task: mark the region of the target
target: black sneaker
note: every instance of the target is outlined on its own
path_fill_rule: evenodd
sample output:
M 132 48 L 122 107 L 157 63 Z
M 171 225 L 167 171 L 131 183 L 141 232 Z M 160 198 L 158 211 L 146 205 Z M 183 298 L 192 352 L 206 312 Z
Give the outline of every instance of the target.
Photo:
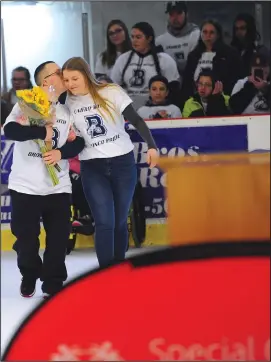
M 36 279 L 29 279 L 23 278 L 21 284 L 20 288 L 20 292 L 21 296 L 25 298 L 29 298 L 33 296 L 35 293 L 36 283 Z
M 42 294 L 43 299 L 47 299 L 51 297 L 52 296 L 53 296 L 61 290 L 60 288 L 59 290 L 57 290 L 49 294 L 50 293 L 43 292 L 43 296 Z
M 63 286 L 63 282 L 54 282 L 52 283 L 44 282 L 42 286 L 43 298 L 45 299 L 49 298 L 49 297 L 54 295 L 59 292 L 62 288 Z

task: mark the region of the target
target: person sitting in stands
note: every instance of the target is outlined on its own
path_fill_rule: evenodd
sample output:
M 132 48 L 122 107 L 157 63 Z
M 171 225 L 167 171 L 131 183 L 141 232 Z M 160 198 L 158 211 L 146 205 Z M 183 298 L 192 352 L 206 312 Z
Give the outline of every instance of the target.
M 160 75 L 156 75 L 150 79 L 149 84 L 149 99 L 146 104 L 138 109 L 138 114 L 144 119 L 162 119 L 177 118 L 181 118 L 182 116 L 180 109 L 175 105 L 171 103 L 168 99 L 169 89 L 169 82 L 165 77 Z
M 234 87 L 230 99 L 230 106 L 234 114 L 241 114 L 245 115 L 258 114 L 263 114 L 270 113 L 270 64 L 270 57 L 267 56 L 261 53 L 254 53 L 251 64 L 250 69 L 250 74 L 249 76 L 239 80 Z
M 186 102 L 182 113 L 184 118 L 199 117 L 215 117 L 226 116 L 230 114 L 229 101 L 229 96 L 223 94 L 223 85 L 220 81 L 216 81 L 215 77 L 211 69 L 204 69 L 199 75 L 196 85 L 197 90 L 195 94 L 190 98 Z

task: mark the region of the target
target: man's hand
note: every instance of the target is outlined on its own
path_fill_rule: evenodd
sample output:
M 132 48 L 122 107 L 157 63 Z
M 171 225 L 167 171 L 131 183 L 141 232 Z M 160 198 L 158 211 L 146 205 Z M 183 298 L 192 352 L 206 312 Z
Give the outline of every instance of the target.
M 166 110 L 162 110 L 157 113 L 163 118 L 167 118 L 168 116 L 168 114 Z
M 76 139 L 76 135 L 74 130 L 71 128 L 68 135 L 67 141 L 70 142 L 74 141 Z
M 47 141 L 45 142 L 52 141 L 53 136 L 54 132 L 53 134 L 53 129 L 51 125 L 47 125 L 45 126 L 46 130 L 46 136 L 45 141 Z
M 51 150 L 53 151 L 46 152 L 43 156 L 44 162 L 49 165 L 53 165 L 53 166 L 58 162 L 60 161 L 62 156 L 60 151 L 58 150 Z

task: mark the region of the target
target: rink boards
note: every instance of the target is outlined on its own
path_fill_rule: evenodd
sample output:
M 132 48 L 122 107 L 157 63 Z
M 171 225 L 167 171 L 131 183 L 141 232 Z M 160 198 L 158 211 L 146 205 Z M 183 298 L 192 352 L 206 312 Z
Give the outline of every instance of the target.
M 261 115 L 257 116 L 248 116 L 217 118 L 179 119 L 152 121 L 147 122 L 155 139 L 161 155 L 170 157 L 174 156 L 193 155 L 205 153 L 221 153 L 261 150 L 270 150 L 270 115 Z M 134 151 L 135 157 L 138 167 L 140 181 L 143 187 L 143 196 L 147 221 L 147 233 L 144 245 L 167 245 L 167 234 L 165 222 L 165 217 L 167 209 L 167 201 L 164 196 L 164 189 L 166 185 L 166 176 L 157 168 L 150 170 L 145 162 L 147 147 L 132 126 L 127 125 L 127 129 L 135 146 Z M 9 193 L 7 188 L 8 180 L 12 162 L 13 142 L 6 139 L 1 131 L 1 230 L 2 250 L 11 250 L 14 239 L 10 230 L 11 206 Z M 77 235 L 77 247 L 82 248 L 93 246 L 93 237 Z M 40 240 L 42 249 L 44 246 L 44 230 L 42 229 Z M 185 205 L 180 205 L 180 214 L 185 211 Z

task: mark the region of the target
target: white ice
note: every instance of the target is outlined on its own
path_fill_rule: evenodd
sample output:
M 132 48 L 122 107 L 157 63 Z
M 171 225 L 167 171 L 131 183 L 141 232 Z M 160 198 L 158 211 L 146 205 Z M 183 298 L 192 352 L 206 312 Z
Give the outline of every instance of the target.
M 36 289 L 36 294 L 31 298 L 27 299 L 20 296 L 19 291 L 21 276 L 17 268 L 16 261 L 16 252 L 2 252 L 1 255 L 1 354 L 2 356 L 5 348 L 21 323 L 27 316 L 42 300 L 41 284 L 39 280 Z M 75 250 L 67 257 L 66 261 L 69 277 L 67 281 L 69 281 L 75 277 L 98 266 L 96 256 L 93 250 L 87 249 L 89 250 Z M 150 251 L 151 249 L 143 248 L 141 249 L 132 249 L 127 253 L 127 257 L 138 253 Z M 151 248 L 152 251 L 155 248 Z

